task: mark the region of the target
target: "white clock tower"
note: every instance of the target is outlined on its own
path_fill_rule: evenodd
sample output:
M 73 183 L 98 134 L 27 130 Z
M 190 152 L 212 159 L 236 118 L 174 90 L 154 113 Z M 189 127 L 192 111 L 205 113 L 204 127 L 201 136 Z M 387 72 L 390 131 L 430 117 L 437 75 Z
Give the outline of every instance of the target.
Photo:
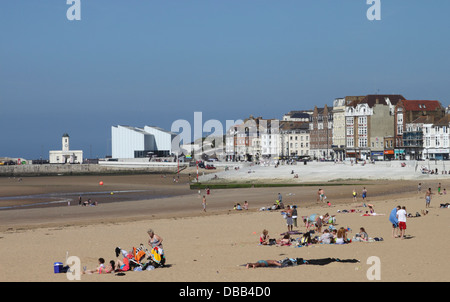
M 60 150 L 49 151 L 49 161 L 51 164 L 55 163 L 59 163 L 64 164 L 71 163 L 69 164 L 80 163 L 80 165 L 83 161 L 83 151 L 81 150 L 70 150 L 70 146 L 69 143 L 70 139 L 68 134 L 66 132 L 62 137 L 62 149 Z
M 62 151 L 69 151 L 69 139 L 70 139 L 68 134 L 66 132 L 64 135 L 63 133 L 62 140 Z

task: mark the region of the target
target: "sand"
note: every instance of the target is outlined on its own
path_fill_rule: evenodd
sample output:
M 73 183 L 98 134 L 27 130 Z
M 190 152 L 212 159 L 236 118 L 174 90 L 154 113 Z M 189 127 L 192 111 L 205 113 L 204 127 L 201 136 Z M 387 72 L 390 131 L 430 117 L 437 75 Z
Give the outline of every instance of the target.
M 202 212 L 201 195 L 188 188 L 187 170 L 178 183 L 173 183 L 171 175 L 163 178 L 159 175 L 44 177 L 24 178 L 20 181 L 8 178 L 0 179 L 1 197 L 33 194 L 94 192 L 105 191 L 149 190 L 155 195 L 165 197 L 132 201 L 125 198 L 113 200 L 119 193 L 103 198 L 97 207 L 79 207 L 74 199 L 69 206 L 62 203 L 57 205 L 0 210 L 0 281 L 5 282 L 201 282 L 288 282 L 339 281 L 378 282 L 368 278 L 374 263 L 366 263 L 373 256 L 380 260 L 380 282 L 432 282 L 449 281 L 448 249 L 450 242 L 448 238 L 450 210 L 439 208 L 439 204 L 448 202 L 448 195 L 434 195 L 428 215 L 407 219 L 407 239 L 392 238 L 392 228 L 388 218 L 391 209 L 398 205 L 406 206 L 408 212 L 414 214 L 425 209 L 424 190 L 429 187 L 436 193 L 438 183 L 442 182 L 442 188 L 450 188 L 450 175 L 432 175 L 399 180 L 378 178 L 364 179 L 347 175 L 341 178 L 347 181 L 334 181 L 324 188 L 331 206 L 316 201 L 317 186 L 212 190 L 207 197 L 207 213 Z M 297 205 L 301 216 L 315 213 L 336 215 L 337 226 L 352 228 L 351 237 L 363 226 L 371 237 L 383 237 L 383 242 L 355 242 L 345 245 L 333 245 L 317 244 L 305 247 L 283 246 L 260 246 L 257 241 L 263 229 L 267 229 L 271 238 L 280 238 L 287 226 L 279 211 L 259 211 L 273 203 L 280 191 L 285 204 Z M 98 258 L 103 257 L 107 262 L 116 258 L 114 252 L 116 246 L 129 249 L 142 243 L 147 245 L 148 237 L 146 230 L 152 227 L 163 239 L 168 267 L 142 272 L 127 272 L 125 276 L 107 275 L 82 275 L 80 281 L 70 281 L 65 274 L 53 274 L 53 262 L 65 262 L 66 255 L 79 257 L 82 266 L 92 269 L 96 267 Z M 325 266 L 301 266 L 281 268 L 266 268 L 246 269 L 244 264 L 264 259 L 280 260 L 287 257 L 310 259 L 326 258 L 359 259 L 360 263 L 332 263 Z M 368 203 L 372 203 L 378 216 L 365 217 L 358 213 L 343 213 L 338 211 L 354 209 L 365 211 L 360 196 L 355 204 L 350 196 L 354 187 L 359 194 L 364 186 L 368 189 Z M 250 205 L 249 211 L 233 211 L 233 204 L 245 201 Z M 304 232 L 306 227 L 299 221 L 297 230 Z M 417 183 L 422 181 L 422 193 L 417 193 Z M 26 203 L 30 201 L 14 200 L 8 204 Z M 212 171 L 223 179 L 226 172 Z M 11 262 L 11 252 L 21 257 Z M 327 183 L 326 175 L 320 180 Z M 103 186 L 98 186 L 101 179 Z

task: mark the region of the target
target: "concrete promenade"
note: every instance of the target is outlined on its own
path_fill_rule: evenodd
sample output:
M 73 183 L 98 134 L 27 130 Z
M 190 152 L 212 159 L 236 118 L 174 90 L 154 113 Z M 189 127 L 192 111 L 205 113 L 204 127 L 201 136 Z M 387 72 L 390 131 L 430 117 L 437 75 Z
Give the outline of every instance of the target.
M 140 163 L 131 163 L 105 162 L 100 164 L 30 164 L 22 165 L 0 166 L 0 177 L 14 177 L 37 176 L 71 175 L 80 175 L 129 174 L 152 173 L 175 173 L 178 171 L 178 167 L 177 163 Z M 180 170 L 184 168 L 184 165 L 180 165 Z

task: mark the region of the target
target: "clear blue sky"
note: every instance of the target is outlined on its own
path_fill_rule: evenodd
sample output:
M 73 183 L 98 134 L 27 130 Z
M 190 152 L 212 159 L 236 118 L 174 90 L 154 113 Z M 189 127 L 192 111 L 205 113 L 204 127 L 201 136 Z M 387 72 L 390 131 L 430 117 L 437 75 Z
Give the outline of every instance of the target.
M 193 122 L 194 111 L 203 111 L 203 120 L 214 119 L 221 121 L 242 119 L 251 115 L 277 119 L 290 110 L 308 109 L 326 104 L 331 105 L 334 98 L 352 95 L 399 93 L 410 99 L 438 99 L 446 106 L 450 103 L 450 0 L 382 0 L 381 21 L 369 21 L 366 16 L 369 6 L 362 0 L 81 0 L 81 21 L 69 21 L 66 17 L 68 6 L 65 0 L 38 1 L 34 0 L 5 0 L 0 2 L 0 156 L 21 157 L 31 159 L 48 158 L 48 151 L 61 149 L 61 135 L 66 132 L 71 136 L 71 149 L 83 149 L 85 157 L 103 157 L 110 152 L 111 126 L 120 124 L 133 126 L 156 125 L 169 130 L 176 119 L 185 119 Z

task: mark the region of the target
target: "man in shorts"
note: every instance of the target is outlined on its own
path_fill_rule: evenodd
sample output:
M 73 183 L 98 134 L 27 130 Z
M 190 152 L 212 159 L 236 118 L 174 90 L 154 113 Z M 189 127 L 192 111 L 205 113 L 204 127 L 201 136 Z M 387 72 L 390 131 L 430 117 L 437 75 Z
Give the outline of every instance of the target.
M 293 212 L 292 208 L 288 205 L 287 207 L 286 214 L 286 220 L 288 231 L 288 232 L 293 230 L 293 220 L 292 216 Z
M 404 206 L 399 210 L 398 210 L 396 215 L 397 215 L 398 222 L 400 233 L 400 238 L 404 240 L 404 236 L 406 228 L 406 216 L 407 218 L 406 207 Z

